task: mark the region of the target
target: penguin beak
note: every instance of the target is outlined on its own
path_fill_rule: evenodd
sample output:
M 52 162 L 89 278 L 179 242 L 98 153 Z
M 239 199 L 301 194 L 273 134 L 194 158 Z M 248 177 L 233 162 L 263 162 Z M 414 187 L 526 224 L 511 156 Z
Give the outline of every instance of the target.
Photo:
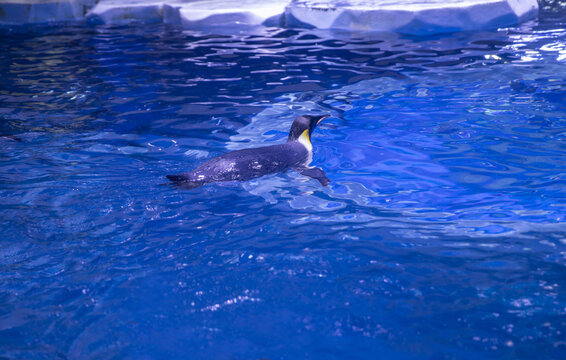
M 329 114 L 324 114 L 326 115 L 316 116 L 311 116 L 310 119 L 310 126 L 309 130 L 311 134 L 321 121 L 330 116 Z
M 317 125 L 323 120 L 331 116 L 328 114 L 324 114 L 326 115 L 323 115 L 317 120 L 316 125 Z

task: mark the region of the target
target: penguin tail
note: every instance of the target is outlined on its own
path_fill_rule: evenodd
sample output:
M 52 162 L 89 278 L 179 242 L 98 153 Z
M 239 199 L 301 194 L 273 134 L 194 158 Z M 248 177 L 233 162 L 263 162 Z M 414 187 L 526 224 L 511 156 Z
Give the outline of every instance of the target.
M 199 182 L 191 181 L 189 177 L 183 174 L 180 174 L 176 175 L 166 175 L 166 176 L 170 181 L 172 186 L 177 186 L 181 187 L 185 189 L 193 189 L 201 186 L 204 185 L 204 182 Z
M 182 174 L 177 174 L 179 175 L 166 175 L 166 176 L 171 182 L 179 185 L 180 184 L 189 180 L 187 176 Z

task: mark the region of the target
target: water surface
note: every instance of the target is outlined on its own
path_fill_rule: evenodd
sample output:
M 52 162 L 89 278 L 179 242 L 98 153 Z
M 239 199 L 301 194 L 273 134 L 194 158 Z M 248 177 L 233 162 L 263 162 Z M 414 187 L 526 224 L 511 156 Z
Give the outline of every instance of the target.
M 234 33 L 227 29 L 204 33 L 157 25 L 118 27 L 75 25 L 0 29 L 0 284 L 0 356 L 7 359 L 267 359 L 395 359 L 560 358 L 565 351 L 566 265 L 566 31 L 562 13 L 544 12 L 539 20 L 499 31 L 424 37 L 267 28 Z M 245 183 L 214 184 L 188 191 L 162 186 L 166 174 L 189 170 L 211 157 L 235 149 L 285 141 L 290 122 L 301 113 L 333 114 L 313 135 L 314 161 L 332 181 L 328 187 L 292 172 L 268 176 Z

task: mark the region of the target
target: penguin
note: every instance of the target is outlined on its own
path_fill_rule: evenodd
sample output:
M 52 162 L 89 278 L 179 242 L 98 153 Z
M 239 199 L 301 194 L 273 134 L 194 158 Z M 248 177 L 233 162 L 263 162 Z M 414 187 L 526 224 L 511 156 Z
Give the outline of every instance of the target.
M 226 153 L 208 160 L 190 172 L 176 175 L 166 175 L 172 184 L 181 187 L 190 189 L 199 187 L 207 183 L 233 181 L 244 181 L 278 172 L 282 172 L 292 169 L 303 175 L 316 179 L 324 186 L 328 185 L 330 181 L 321 169 L 309 166 L 312 160 L 312 147 L 310 136 L 319 123 L 331 115 L 301 115 L 294 120 L 286 143 L 268 146 L 238 150 Z

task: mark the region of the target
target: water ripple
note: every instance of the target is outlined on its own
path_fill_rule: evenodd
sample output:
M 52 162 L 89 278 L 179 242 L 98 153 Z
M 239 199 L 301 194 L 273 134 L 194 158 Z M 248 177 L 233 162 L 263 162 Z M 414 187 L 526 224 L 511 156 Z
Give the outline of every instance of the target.
M 565 294 L 562 282 L 566 257 L 565 208 L 565 101 L 563 20 L 549 13 L 538 21 L 501 31 L 416 38 L 387 34 L 365 34 L 308 30 L 257 29 L 248 33 L 206 34 L 170 26 L 114 27 L 78 25 L 0 29 L 0 209 L 3 221 L 0 231 L 0 355 L 9 358 L 182 358 L 274 358 L 362 358 L 377 351 L 387 358 L 439 357 L 559 358 L 563 351 Z M 228 150 L 284 141 L 293 118 L 308 111 L 333 114 L 313 135 L 314 165 L 322 167 L 332 181 L 327 188 L 294 172 L 271 175 L 244 183 L 213 184 L 186 192 L 163 185 L 165 174 L 184 171 Z

